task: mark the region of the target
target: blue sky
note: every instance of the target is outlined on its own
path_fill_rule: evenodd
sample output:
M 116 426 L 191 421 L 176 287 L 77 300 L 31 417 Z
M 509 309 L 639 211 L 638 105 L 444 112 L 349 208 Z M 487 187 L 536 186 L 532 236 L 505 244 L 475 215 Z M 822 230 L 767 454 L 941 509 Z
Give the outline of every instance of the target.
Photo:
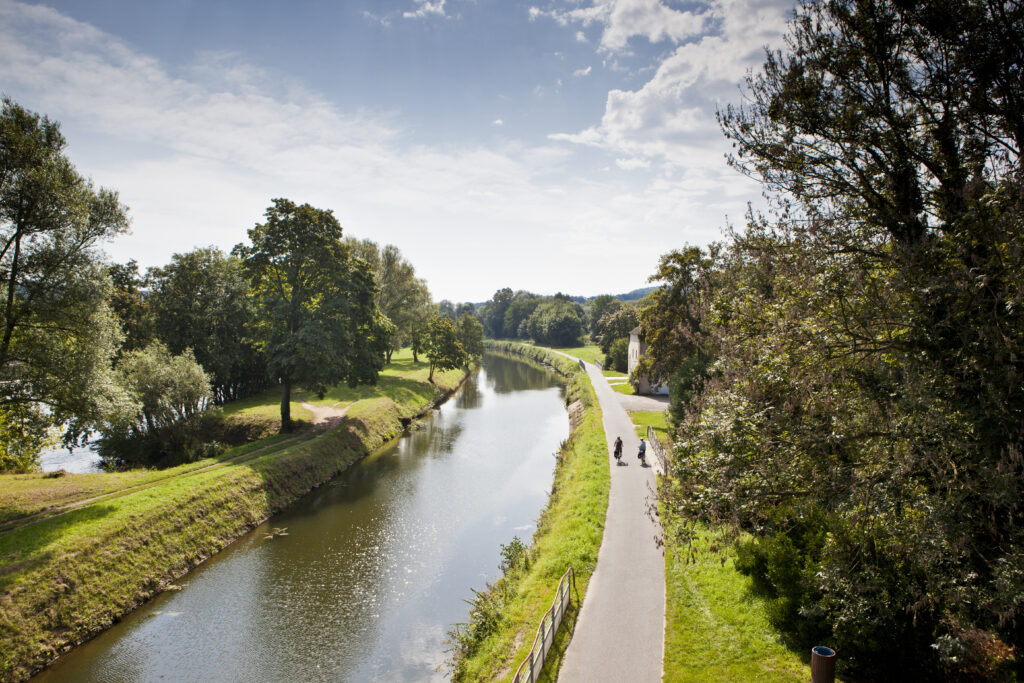
M 719 239 L 725 222 L 740 223 L 748 201 L 759 203 L 760 187 L 725 166 L 726 144 L 714 121 L 715 108 L 740 101 L 742 76 L 762 63 L 764 46 L 778 47 L 793 2 L 770 0 L 679 2 L 664 0 L 389 0 L 378 1 L 74 0 L 40 3 L 0 0 L 0 92 L 62 123 L 73 162 L 99 185 L 118 189 L 132 217 L 132 233 L 106 246 L 110 259 L 162 266 L 173 253 L 208 245 L 231 249 L 277 196 L 332 209 L 349 235 L 397 245 L 428 282 L 436 299 L 484 301 L 501 287 L 591 295 L 643 287 L 660 254 L 674 248 Z

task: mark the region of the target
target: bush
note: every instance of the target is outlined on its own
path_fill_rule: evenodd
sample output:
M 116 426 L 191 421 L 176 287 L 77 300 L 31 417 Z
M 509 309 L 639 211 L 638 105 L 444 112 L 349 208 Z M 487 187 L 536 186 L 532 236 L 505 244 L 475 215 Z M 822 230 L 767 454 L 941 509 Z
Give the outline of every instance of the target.
M 604 361 L 605 367 L 612 370 L 625 373 L 628 369 L 628 351 L 629 339 L 628 338 L 619 338 L 612 342 Z

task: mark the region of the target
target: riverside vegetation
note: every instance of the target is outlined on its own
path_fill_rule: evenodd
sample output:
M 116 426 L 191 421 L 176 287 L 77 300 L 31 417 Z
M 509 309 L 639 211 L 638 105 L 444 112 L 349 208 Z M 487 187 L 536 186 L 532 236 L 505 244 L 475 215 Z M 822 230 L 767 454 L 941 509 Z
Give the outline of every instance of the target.
M 665 255 L 654 278 L 662 283 L 639 313 L 649 352 L 641 370 L 671 384 L 674 462 L 671 480 L 660 492 L 669 528 L 686 530 L 697 519 L 730 546 L 723 558 L 751 576 L 753 592 L 764 599 L 770 622 L 799 653 L 821 643 L 836 648 L 841 674 L 853 680 L 1019 680 L 1024 671 L 1024 324 L 1024 107 L 1024 7 L 1020 3 L 962 0 L 911 4 L 880 0 L 800 2 L 791 21 L 785 50 L 767 55 L 763 69 L 747 78 L 745 105 L 720 111 L 721 126 L 734 145 L 733 166 L 763 183 L 771 208 L 709 248 L 686 247 Z
M 559 450 L 550 500 L 540 517 L 532 541 L 527 545 L 516 538 L 502 548 L 504 576 L 476 594 L 470 605 L 469 622 L 457 625 L 450 634 L 449 669 L 453 681 L 499 680 L 509 678 L 529 651 L 540 618 L 550 606 L 558 580 L 570 565 L 576 572 L 576 591 L 545 665 L 545 674 L 555 679 L 596 561 L 603 533 L 610 483 L 605 436 L 601 421 L 601 411 L 586 373 L 573 361 L 544 349 L 510 342 L 487 341 L 487 352 L 505 354 L 546 366 L 567 381 L 566 402 L 571 406 L 578 401 L 582 410 L 573 421 L 573 432 Z
M 337 401 L 347 397 L 347 410 L 336 426 L 326 432 L 278 436 L 207 459 L 166 470 L 55 477 L 43 474 L 1 475 L 0 516 L 9 526 L 0 539 L 0 680 L 21 680 L 68 648 L 100 632 L 152 595 L 168 588 L 181 575 L 277 511 L 401 433 L 407 421 L 425 412 L 456 389 L 466 374 L 462 369 L 435 372 L 428 383 L 429 364 L 413 362 L 408 351 L 395 354 L 392 367 L 383 371 L 379 387 L 336 388 L 326 400 Z M 18 528 L 18 519 L 39 512 L 52 515 Z M 59 512 L 53 508 L 70 504 L 79 506 Z

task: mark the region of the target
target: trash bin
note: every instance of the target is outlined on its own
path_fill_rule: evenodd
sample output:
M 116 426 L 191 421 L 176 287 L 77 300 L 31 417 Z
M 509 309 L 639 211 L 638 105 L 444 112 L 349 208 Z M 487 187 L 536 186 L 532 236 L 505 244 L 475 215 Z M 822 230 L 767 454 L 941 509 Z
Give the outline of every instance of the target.
M 835 661 L 836 655 L 835 651 L 828 647 L 824 646 L 816 646 L 812 648 L 811 667 L 811 683 L 834 683 L 835 677 Z

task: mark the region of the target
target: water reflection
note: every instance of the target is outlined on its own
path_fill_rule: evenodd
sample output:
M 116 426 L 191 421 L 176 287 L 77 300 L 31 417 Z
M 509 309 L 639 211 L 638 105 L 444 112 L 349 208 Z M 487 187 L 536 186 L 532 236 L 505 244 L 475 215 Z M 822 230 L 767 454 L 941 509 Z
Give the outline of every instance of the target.
M 244 538 L 184 579 L 185 590 L 160 596 L 107 633 L 67 656 L 39 679 L 67 681 L 210 680 L 443 680 L 444 638 L 450 624 L 465 619 L 470 590 L 496 578 L 499 546 L 517 535 L 527 540 L 549 490 L 554 461 L 551 455 L 569 431 L 560 389 L 544 373 L 514 361 L 488 356 L 481 373 L 428 420 L 395 445 L 372 456 Z
M 486 381 L 490 389 L 497 393 L 507 393 L 515 391 L 545 389 L 551 386 L 552 379 L 549 373 L 533 365 L 520 362 L 508 362 L 503 356 L 489 355 L 485 357 L 485 361 L 489 363 L 486 375 Z M 506 361 L 500 363 L 496 360 Z

